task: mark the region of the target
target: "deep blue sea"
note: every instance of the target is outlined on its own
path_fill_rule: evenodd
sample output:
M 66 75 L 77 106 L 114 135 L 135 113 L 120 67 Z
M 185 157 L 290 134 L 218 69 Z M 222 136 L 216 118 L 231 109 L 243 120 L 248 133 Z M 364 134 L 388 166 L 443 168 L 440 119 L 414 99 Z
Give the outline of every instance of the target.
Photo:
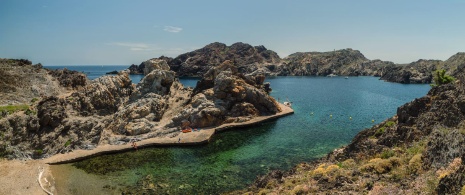
M 81 186 L 90 186 L 82 189 L 70 183 L 63 184 L 69 189 L 73 188 L 78 193 L 84 193 L 96 190 L 105 193 L 118 193 L 122 186 L 142 187 L 138 180 L 150 177 L 161 193 L 184 194 L 214 194 L 246 187 L 258 176 L 275 169 L 288 170 L 300 162 L 313 160 L 322 157 L 336 148 L 348 144 L 357 133 L 396 114 L 397 107 L 424 95 L 430 90 L 430 85 L 414 84 L 407 85 L 381 81 L 374 77 L 321 77 L 272 77 L 265 80 L 271 83 L 272 90 L 271 95 L 282 102 L 287 99 L 292 101 L 295 114 L 253 127 L 228 131 L 216 135 L 211 143 L 202 146 L 188 147 L 166 147 L 145 149 L 133 152 L 101 156 L 70 165 L 53 166 L 58 170 L 66 169 L 69 173 L 66 181 L 79 181 Z M 85 72 L 95 77 L 100 76 L 94 71 L 100 71 L 99 67 L 76 67 L 76 70 Z M 197 79 L 180 79 L 183 83 L 191 86 L 195 85 Z M 115 70 L 116 66 L 111 68 L 106 66 L 101 72 Z M 82 170 L 95 173 L 90 175 Z M 128 66 L 121 66 L 122 70 Z

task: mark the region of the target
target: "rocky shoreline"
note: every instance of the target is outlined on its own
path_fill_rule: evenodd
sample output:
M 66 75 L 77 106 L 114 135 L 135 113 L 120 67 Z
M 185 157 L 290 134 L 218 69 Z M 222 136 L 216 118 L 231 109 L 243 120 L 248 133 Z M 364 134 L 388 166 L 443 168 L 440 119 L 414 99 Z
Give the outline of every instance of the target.
M 134 138 L 141 139 L 158 138 L 173 138 L 178 136 L 183 128 L 203 128 L 250 121 L 258 117 L 275 115 L 282 112 L 282 107 L 268 94 L 271 89 L 264 81 L 265 76 L 247 76 L 239 73 L 231 61 L 226 61 L 209 71 L 198 84 L 195 89 L 183 87 L 164 60 L 148 60 L 144 69 L 145 76 L 137 86 L 130 81 L 127 70 L 115 76 L 106 76 L 90 81 L 81 73 L 64 69 L 51 71 L 26 61 L 4 59 L 2 63 L 4 78 L 19 74 L 24 77 L 22 82 L 7 84 L 11 90 L 1 92 L 3 102 L 19 102 L 17 105 L 4 105 L 0 121 L 1 138 L 0 143 L 0 153 L 2 157 L 14 159 L 46 158 L 58 153 L 65 153 L 75 150 L 91 150 L 100 145 L 124 145 Z M 11 96 L 12 90 L 21 93 L 42 83 L 26 86 L 35 79 L 40 80 L 56 88 L 48 88 L 50 96 L 44 95 L 41 90 L 36 93 L 26 93 L 22 96 Z M 21 74 L 28 71 L 34 71 L 41 73 L 30 79 Z
M 14 174 L 16 179 L 31 187 L 31 190 L 17 190 L 8 177 L 1 177 L 0 182 L 14 187 L 0 190 L 9 194 L 22 193 L 40 194 L 44 190 L 34 185 L 38 181 L 44 184 L 47 191 L 54 191 L 54 179 L 47 163 L 52 164 L 70 162 L 102 154 L 135 149 L 127 143 L 134 139 L 139 147 L 146 147 L 156 145 L 180 145 L 199 144 L 207 142 L 216 131 L 252 125 L 291 114 L 293 110 L 277 102 L 268 94 L 271 89 L 268 83 L 264 83 L 265 76 L 247 76 L 239 73 L 232 62 L 226 61 L 208 71 L 195 89 L 183 87 L 179 82 L 164 60 L 148 60 L 144 69 L 144 77 L 138 85 L 132 84 L 127 71 L 121 72 L 114 76 L 106 76 L 90 81 L 82 73 L 66 70 L 47 70 L 26 60 L 1 59 L 2 78 L 8 78 L 19 75 L 24 77 L 22 82 L 1 82 L 9 87 L 8 91 L 0 91 L 0 95 L 4 97 L 1 108 L 5 110 L 0 115 L 0 156 L 11 160 L 2 160 L 1 164 L 7 167 L 27 166 L 26 170 L 39 168 L 37 177 L 30 177 L 36 173 L 15 168 L 5 171 L 6 175 Z M 50 95 L 46 95 L 39 91 L 35 93 L 27 93 L 23 96 L 12 96 L 8 93 L 26 91 L 42 83 L 30 84 L 34 78 L 56 88 L 48 88 Z M 32 79 L 22 74 L 32 71 L 38 72 Z M 187 133 L 180 133 L 185 128 L 203 130 Z M 17 160 L 25 160 L 25 165 Z
M 162 56 L 158 58 L 154 58 L 151 60 L 162 60 L 166 61 L 172 71 L 176 72 L 176 75 L 180 77 L 201 77 L 210 69 L 219 65 L 226 60 L 232 61 L 240 73 L 247 75 L 284 76 L 326 76 L 332 74 L 343 76 L 375 76 L 386 81 L 408 84 L 423 83 L 431 83 L 433 78 L 432 73 L 437 70 L 442 69 L 446 70 L 449 75 L 456 76 L 465 66 L 465 53 L 460 52 L 452 56 L 447 61 L 435 60 L 420 60 L 407 64 L 398 64 L 388 61 L 383 61 L 378 59 L 372 60 L 367 59 L 360 51 L 351 49 L 344 49 L 325 52 L 297 52 L 281 59 L 276 52 L 267 49 L 263 46 L 252 46 L 248 44 L 239 42 L 228 46 L 222 43 L 215 42 L 207 45 L 200 49 L 190 52 L 182 54 L 174 58 Z M 132 65 L 128 68 L 131 74 L 144 74 L 145 61 L 139 65 Z
M 457 82 L 433 87 L 426 96 L 414 100 L 398 108 L 395 116 L 357 134 L 350 144 L 344 147 L 336 149 L 325 157 L 313 162 L 299 164 L 290 171 L 272 171 L 267 175 L 257 178 L 254 184 L 247 189 L 233 192 L 228 194 L 461 194 L 465 193 L 465 146 L 465 87 L 463 74 L 459 74 Z
M 137 141 L 137 148 L 143 148 L 155 146 L 181 146 L 205 144 L 208 143 L 214 134 L 221 131 L 238 129 L 244 127 L 253 126 L 265 122 L 289 115 L 294 113 L 293 109 L 282 104 L 279 105 L 283 111 L 271 116 L 260 116 L 245 122 L 231 123 L 225 124 L 215 127 L 209 127 L 189 133 L 185 133 L 179 134 L 175 137 L 152 138 L 144 139 Z M 123 145 L 107 145 L 99 146 L 92 150 L 75 150 L 71 152 L 63 154 L 57 154 L 44 160 L 45 163 L 53 165 L 54 164 L 61 164 L 75 162 L 97 156 L 107 154 L 129 151 L 136 150 L 131 144 L 125 144 Z

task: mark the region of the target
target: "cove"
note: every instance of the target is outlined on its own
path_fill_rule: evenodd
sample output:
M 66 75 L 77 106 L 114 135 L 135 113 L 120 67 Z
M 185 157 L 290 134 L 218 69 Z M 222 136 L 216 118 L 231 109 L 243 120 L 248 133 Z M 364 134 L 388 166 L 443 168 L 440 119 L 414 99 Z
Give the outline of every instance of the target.
M 346 80 L 342 77 L 274 77 L 267 79 L 273 89 L 271 95 L 282 102 L 288 99 L 293 102 L 294 114 L 274 121 L 247 128 L 231 130 L 217 134 L 209 144 L 190 147 L 159 147 L 97 157 L 72 164 L 51 166 L 53 172 L 61 173 L 56 185 L 59 191 L 75 194 L 101 193 L 110 194 L 121 194 L 122 191 L 135 193 L 148 191 L 159 194 L 215 194 L 246 187 L 258 176 L 274 169 L 288 170 L 300 162 L 313 160 L 321 157 L 338 147 L 345 145 L 360 131 L 393 116 L 399 106 L 414 99 L 425 95 L 430 88 L 429 85 L 406 85 L 381 81 L 374 77 L 350 77 Z

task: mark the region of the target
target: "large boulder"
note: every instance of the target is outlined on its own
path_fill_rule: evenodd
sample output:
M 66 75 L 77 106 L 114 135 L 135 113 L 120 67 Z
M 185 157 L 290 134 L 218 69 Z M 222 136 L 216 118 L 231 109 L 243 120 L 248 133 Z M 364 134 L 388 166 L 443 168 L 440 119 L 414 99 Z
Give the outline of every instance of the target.
M 154 58 L 149 60 L 148 60 L 142 63 L 140 66 L 143 66 L 144 70 L 143 68 L 144 75 L 147 75 L 154 70 L 162 70 L 166 71 L 170 70 L 170 68 L 166 61 L 162 59 L 158 59 Z

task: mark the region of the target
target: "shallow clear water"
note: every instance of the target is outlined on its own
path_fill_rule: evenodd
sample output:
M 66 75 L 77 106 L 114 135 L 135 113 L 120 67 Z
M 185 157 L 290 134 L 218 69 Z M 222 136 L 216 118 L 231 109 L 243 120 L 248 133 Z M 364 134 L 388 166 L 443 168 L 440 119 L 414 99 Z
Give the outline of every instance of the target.
M 360 131 L 373 125 L 372 120 L 378 123 L 396 114 L 397 107 L 414 99 L 425 95 L 430 87 L 426 85 L 405 85 L 380 81 L 374 77 L 351 77 L 347 79 L 340 77 L 276 77 L 267 79 L 273 89 L 271 95 L 282 102 L 287 99 L 293 102 L 294 114 L 277 120 L 249 128 L 232 130 L 215 135 L 211 143 L 202 146 L 188 147 L 168 147 L 144 149 L 137 151 L 98 157 L 70 165 L 59 165 L 66 166 L 71 170 L 80 171 L 73 167 L 79 167 L 85 171 L 94 172 L 102 181 L 109 181 L 108 185 L 113 186 L 116 192 L 123 186 L 135 186 L 137 181 L 151 175 L 156 186 L 164 186 L 157 189 L 166 192 L 182 194 L 217 193 L 247 187 L 258 175 L 265 174 L 272 169 L 288 169 L 303 161 L 309 161 L 323 156 L 338 147 L 348 144 L 353 137 Z M 77 180 L 85 182 L 81 175 Z M 188 82 L 195 83 L 194 79 Z

